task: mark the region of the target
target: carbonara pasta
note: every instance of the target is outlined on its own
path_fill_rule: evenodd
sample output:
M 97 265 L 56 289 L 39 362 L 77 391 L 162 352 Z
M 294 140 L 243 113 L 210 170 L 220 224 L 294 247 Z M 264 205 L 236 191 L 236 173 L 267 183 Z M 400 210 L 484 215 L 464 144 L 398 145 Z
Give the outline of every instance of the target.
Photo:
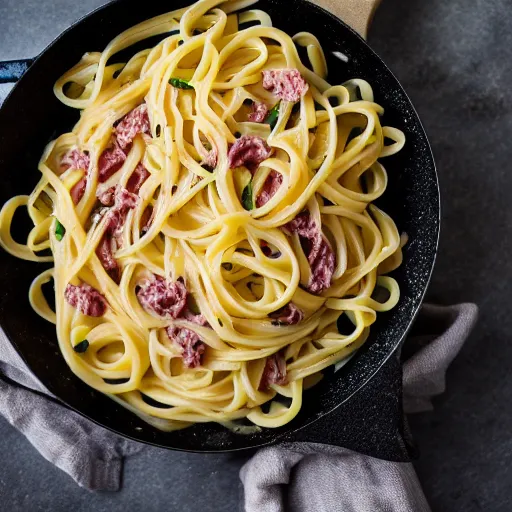
M 402 131 L 381 125 L 382 107 L 375 103 L 369 83 L 355 78 L 341 85 L 328 84 L 326 59 L 315 35 L 301 32 L 292 37 L 273 27 L 269 15 L 259 10 L 244 10 L 253 0 L 205 0 L 146 21 L 120 34 L 100 53 L 88 53 L 55 83 L 55 94 L 65 105 L 82 111 L 75 127 L 48 145 L 38 166 L 42 177 L 30 196 L 13 197 L 0 212 L 0 243 L 9 253 L 26 260 L 55 262 L 53 267 L 35 279 L 29 293 L 31 305 L 42 317 L 55 324 L 61 351 L 71 370 L 91 387 L 108 395 L 159 428 L 168 430 L 211 421 L 232 425 L 242 418 L 261 427 L 280 427 L 294 418 L 301 408 L 303 390 L 319 382 L 323 369 L 344 360 L 366 341 L 377 312 L 390 310 L 399 300 L 399 285 L 387 274 L 401 263 L 401 239 L 392 219 L 371 203 L 387 189 L 387 174 L 379 159 L 397 153 L 406 142 Z M 34 225 L 24 245 L 11 237 L 11 221 L 17 208 L 26 207 Z M 119 52 L 153 36 L 162 37 L 157 45 L 134 54 L 126 63 L 115 59 Z M 49 307 L 42 290 L 53 278 L 56 310 Z M 350 321 L 351 333 L 340 333 L 337 326 L 342 315 Z M 378 300 L 377 289 L 387 290 L 385 300 Z

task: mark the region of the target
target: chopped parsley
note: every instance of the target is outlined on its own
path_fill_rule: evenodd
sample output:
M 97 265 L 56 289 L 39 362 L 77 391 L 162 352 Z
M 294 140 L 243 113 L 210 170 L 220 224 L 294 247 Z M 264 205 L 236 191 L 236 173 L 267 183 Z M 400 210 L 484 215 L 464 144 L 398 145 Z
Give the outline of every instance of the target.
M 270 125 L 272 131 L 277 123 L 279 115 L 279 107 L 280 103 L 277 103 L 268 113 L 266 119 L 265 117 L 264 123 Z
M 169 84 L 176 88 L 186 90 L 194 89 L 194 87 L 186 80 L 179 78 L 174 77 L 169 79 Z
M 59 241 L 61 241 L 66 231 L 64 226 L 62 225 L 58 219 L 56 219 L 55 234 L 56 239 Z
M 254 204 L 253 193 L 252 182 L 249 182 L 249 183 L 244 189 L 242 193 L 242 198 L 241 198 L 244 209 L 249 211 L 254 209 Z

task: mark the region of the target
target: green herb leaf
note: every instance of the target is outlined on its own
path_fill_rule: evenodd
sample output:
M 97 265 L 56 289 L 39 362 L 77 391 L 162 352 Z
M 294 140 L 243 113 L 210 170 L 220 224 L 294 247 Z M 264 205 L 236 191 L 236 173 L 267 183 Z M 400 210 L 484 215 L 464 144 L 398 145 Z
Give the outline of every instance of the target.
M 272 131 L 273 129 L 277 123 L 279 115 L 279 108 L 280 102 L 279 102 L 270 110 L 264 122 L 265 123 L 269 125 Z
M 58 219 L 56 219 L 55 236 L 58 241 L 61 241 L 66 231 L 64 226 L 60 223 Z
M 249 182 L 249 183 L 244 189 L 242 193 L 242 204 L 244 208 L 245 209 L 249 211 L 254 209 L 253 190 L 252 186 L 252 182 Z
M 170 85 L 171 85 L 176 88 L 186 90 L 193 89 L 195 88 L 191 85 L 190 85 L 188 81 L 180 78 L 178 78 L 174 77 L 169 80 Z
M 85 339 L 73 347 L 74 351 L 78 353 L 85 353 L 87 350 L 89 346 L 89 343 L 87 339 Z

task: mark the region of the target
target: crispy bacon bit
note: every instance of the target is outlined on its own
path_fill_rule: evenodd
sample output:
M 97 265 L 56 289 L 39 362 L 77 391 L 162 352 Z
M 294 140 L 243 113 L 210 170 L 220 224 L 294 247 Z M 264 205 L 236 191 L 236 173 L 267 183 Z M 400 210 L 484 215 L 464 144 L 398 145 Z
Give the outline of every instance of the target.
M 149 171 L 145 168 L 143 164 L 139 163 L 128 180 L 126 187 L 127 191 L 137 194 L 144 183 L 150 175 Z
M 269 174 L 259 194 L 256 199 L 256 206 L 259 208 L 266 204 L 275 194 L 281 185 L 283 180 L 282 175 L 276 171 L 272 170 Z
M 146 279 L 141 285 L 137 295 L 139 302 L 146 311 L 161 317 L 168 318 L 177 318 L 186 306 L 187 292 L 185 285 L 181 281 L 171 282 L 158 275 L 153 275 L 152 279 Z
M 141 133 L 146 134 L 150 134 L 150 123 L 148 113 L 147 104 L 143 103 L 124 116 L 116 127 L 116 132 L 117 142 L 123 150 L 130 146 L 137 134 Z
M 107 148 L 101 155 L 98 162 L 98 180 L 101 184 L 106 181 L 121 168 L 126 159 L 126 155 L 118 144 L 114 143 L 111 147 Z
M 279 325 L 295 325 L 299 323 L 303 320 L 304 316 L 304 312 L 292 303 L 294 302 L 290 302 L 284 307 L 268 316 L 276 320 L 272 324 Z
M 229 164 L 230 168 L 234 168 L 244 166 L 253 172 L 258 167 L 260 163 L 269 157 L 271 153 L 271 149 L 263 138 L 258 136 L 244 135 L 238 139 L 230 148 L 228 154 Z
M 305 94 L 309 86 L 297 69 L 275 69 L 271 70 L 263 70 L 263 87 L 271 92 L 277 97 L 285 101 L 296 102 Z
M 248 117 L 248 121 L 259 123 L 263 123 L 267 116 L 269 111 L 268 106 L 264 103 L 254 102 L 252 105 L 252 110 Z
M 90 285 L 84 283 L 78 286 L 68 284 L 65 291 L 65 299 L 70 305 L 85 315 L 93 317 L 100 317 L 104 315 L 106 311 L 107 305 L 106 298 Z
M 269 389 L 272 384 L 283 385 L 287 385 L 287 375 L 286 362 L 283 355 L 279 352 L 267 358 L 264 370 L 260 381 L 259 388 L 260 391 L 265 391 Z
M 210 150 L 205 158 L 204 157 L 203 163 L 208 169 L 213 171 L 216 167 L 217 166 L 218 154 L 217 150 L 215 147 Z
M 184 365 L 189 368 L 195 368 L 200 366 L 202 355 L 204 354 L 206 346 L 200 339 L 199 335 L 191 329 L 175 327 L 176 326 L 169 326 L 166 330 L 169 338 L 183 349 L 182 356 Z
M 298 234 L 301 240 L 301 244 L 308 259 L 311 270 L 311 276 L 308 285 L 308 290 L 314 294 L 319 294 L 330 287 L 335 264 L 335 255 L 328 241 L 317 226 L 315 222 L 310 216 L 309 212 L 305 211 L 296 216 L 296 217 L 282 228 L 286 234 L 290 235 L 294 233 Z
M 89 167 L 90 163 L 90 158 L 88 154 L 79 150 L 75 148 L 67 152 L 63 157 L 61 163 L 61 167 L 65 170 L 70 168 L 78 170 L 81 169 L 87 171 Z

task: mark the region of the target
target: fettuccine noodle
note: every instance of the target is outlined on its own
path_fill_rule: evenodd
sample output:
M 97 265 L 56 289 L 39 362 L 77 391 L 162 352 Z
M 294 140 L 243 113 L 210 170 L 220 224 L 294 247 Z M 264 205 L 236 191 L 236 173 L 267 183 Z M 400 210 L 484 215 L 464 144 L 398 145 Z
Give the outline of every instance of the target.
M 301 408 L 303 390 L 319 382 L 322 370 L 347 358 L 365 342 L 378 312 L 390 310 L 399 301 L 399 287 L 389 273 L 401 263 L 401 238 L 392 219 L 372 203 L 386 191 L 387 173 L 378 159 L 398 152 L 406 142 L 402 131 L 381 125 L 382 107 L 375 103 L 370 84 L 357 78 L 338 86 L 327 83 L 327 63 L 317 38 L 304 32 L 292 37 L 273 27 L 269 15 L 259 10 L 244 10 L 254 1 L 202 0 L 191 6 L 145 21 L 119 35 L 100 53 L 88 53 L 56 82 L 55 94 L 65 105 L 82 111 L 75 128 L 49 144 L 40 162 L 41 179 L 30 196 L 13 197 L 0 212 L 0 245 L 16 257 L 34 261 L 53 261 L 55 265 L 32 282 L 29 297 L 33 309 L 56 326 L 60 349 L 71 370 L 88 385 L 108 395 L 159 428 L 169 430 L 200 422 L 232 423 L 245 418 L 259 427 L 280 427 L 294 418 Z M 34 225 L 24 245 L 11 237 L 11 221 L 17 208 L 26 207 Z M 138 52 L 124 64 L 112 59 L 121 51 L 154 35 L 163 38 L 155 47 Z M 56 306 L 53 312 L 45 299 L 42 286 L 53 280 Z M 343 314 L 351 321 L 353 332 L 341 334 L 336 324 Z M 384 302 L 376 300 L 379 287 L 388 291 Z M 308 55 L 302 63 L 298 49 Z

